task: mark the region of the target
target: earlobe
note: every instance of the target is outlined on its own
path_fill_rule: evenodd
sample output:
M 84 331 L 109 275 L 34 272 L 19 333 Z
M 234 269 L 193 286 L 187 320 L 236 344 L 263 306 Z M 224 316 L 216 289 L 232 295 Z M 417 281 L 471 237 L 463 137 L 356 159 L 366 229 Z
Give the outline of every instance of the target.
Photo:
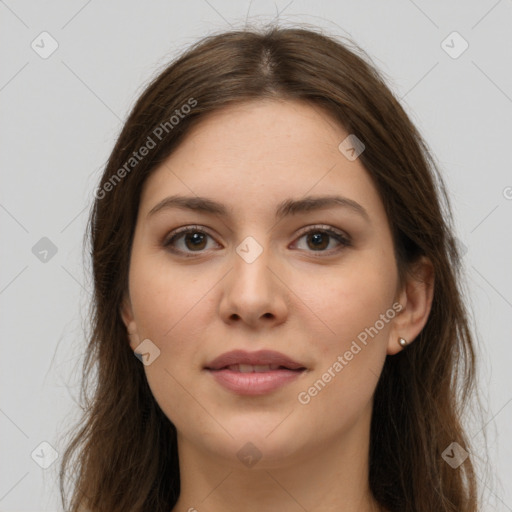
M 394 319 L 388 342 L 387 354 L 393 355 L 409 346 L 419 334 L 426 324 L 431 310 L 434 291 L 434 272 L 432 263 L 425 257 L 421 257 L 415 265 L 413 270 L 408 277 L 397 301 L 402 305 L 402 309 Z
M 134 317 L 132 307 L 129 298 L 125 296 L 123 300 L 122 304 L 120 308 L 120 314 L 124 324 L 127 330 L 128 337 L 130 342 L 130 347 L 134 350 L 140 343 L 137 327 Z

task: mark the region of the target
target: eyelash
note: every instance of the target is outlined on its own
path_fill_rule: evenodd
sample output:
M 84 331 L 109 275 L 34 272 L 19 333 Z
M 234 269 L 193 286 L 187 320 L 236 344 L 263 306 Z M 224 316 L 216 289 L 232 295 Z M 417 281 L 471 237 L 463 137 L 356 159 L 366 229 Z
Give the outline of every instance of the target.
M 320 233 L 328 235 L 338 241 L 340 245 L 338 248 L 327 250 L 313 251 L 306 251 L 314 254 L 317 252 L 329 255 L 336 253 L 343 249 L 352 245 L 348 237 L 342 233 L 333 229 L 328 226 L 316 225 L 304 229 L 300 233 L 297 239 L 299 239 L 311 233 Z M 190 233 L 201 233 L 213 238 L 211 235 L 200 226 L 193 225 L 180 228 L 170 233 L 162 243 L 163 247 L 176 254 L 182 255 L 185 257 L 193 257 L 199 254 L 203 254 L 205 251 L 196 251 L 186 252 L 173 248 L 172 244 L 183 235 Z M 315 257 L 322 257 L 322 254 L 315 254 Z

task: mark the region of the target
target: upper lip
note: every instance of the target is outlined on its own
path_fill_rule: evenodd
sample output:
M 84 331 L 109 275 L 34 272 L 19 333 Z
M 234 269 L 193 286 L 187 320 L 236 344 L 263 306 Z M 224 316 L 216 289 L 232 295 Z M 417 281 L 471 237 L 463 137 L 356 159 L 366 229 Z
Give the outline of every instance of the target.
M 252 365 L 278 365 L 292 370 L 305 368 L 303 365 L 293 360 L 284 354 L 271 350 L 262 350 L 254 352 L 249 352 L 242 350 L 234 350 L 222 354 L 207 364 L 204 368 L 211 370 L 218 370 L 231 365 L 243 364 Z

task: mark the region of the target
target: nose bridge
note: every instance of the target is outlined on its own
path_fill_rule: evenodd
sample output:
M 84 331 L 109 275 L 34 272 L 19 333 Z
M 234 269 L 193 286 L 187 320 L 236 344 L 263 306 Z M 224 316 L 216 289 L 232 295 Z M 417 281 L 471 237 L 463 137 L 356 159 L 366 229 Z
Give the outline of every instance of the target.
M 268 241 L 269 237 L 261 233 L 258 237 L 248 236 L 236 247 L 233 256 L 233 267 L 228 276 L 221 305 L 221 313 L 225 320 L 236 318 L 251 324 L 255 324 L 262 319 L 272 319 L 276 321 L 282 321 L 286 315 L 286 301 L 283 295 L 283 290 L 271 269 L 275 262 L 275 256 L 271 252 Z
M 271 278 L 271 274 L 269 267 L 273 258 L 269 247 L 268 238 L 259 235 L 259 243 L 254 236 L 248 236 L 235 248 L 235 252 L 233 264 L 233 280 L 238 286 L 237 293 L 241 295 L 240 298 L 251 298 L 262 301 L 266 299 L 272 287 Z

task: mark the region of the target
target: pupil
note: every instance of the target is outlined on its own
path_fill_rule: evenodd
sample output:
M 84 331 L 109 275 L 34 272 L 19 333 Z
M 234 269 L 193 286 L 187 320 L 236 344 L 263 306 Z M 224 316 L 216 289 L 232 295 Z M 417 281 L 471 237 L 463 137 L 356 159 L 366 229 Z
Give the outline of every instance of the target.
M 193 247 L 198 248 L 203 248 L 199 246 L 202 244 L 200 243 L 204 243 L 204 234 L 198 233 L 194 233 L 192 234 L 188 234 L 186 237 L 186 242 L 192 241 Z M 187 243 L 187 247 L 190 248 L 188 245 Z
M 310 235 L 310 239 L 312 239 L 315 248 L 325 248 L 326 246 L 325 242 L 328 238 L 322 233 L 316 233 L 312 235 Z M 323 238 L 324 243 L 322 245 L 322 236 Z M 320 243 L 321 245 L 317 244 Z

